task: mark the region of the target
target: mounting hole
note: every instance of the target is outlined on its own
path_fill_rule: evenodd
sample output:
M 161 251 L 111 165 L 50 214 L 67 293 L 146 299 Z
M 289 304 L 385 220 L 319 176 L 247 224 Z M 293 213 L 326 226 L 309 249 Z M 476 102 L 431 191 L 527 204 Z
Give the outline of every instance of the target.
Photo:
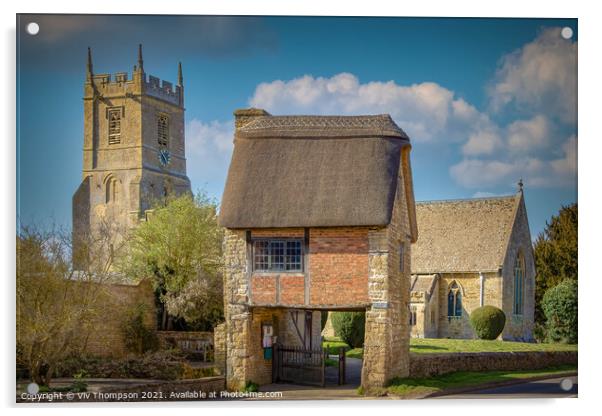
M 31 35 L 37 35 L 39 32 L 40 28 L 38 24 L 34 22 L 30 22 L 32 23 L 27 24 L 26 29 L 27 33 Z
M 573 383 L 571 379 L 570 378 L 566 378 L 562 380 L 560 384 L 561 389 L 565 391 L 569 391 L 572 389 L 573 385 Z
M 564 27 L 561 31 L 561 36 L 565 39 L 571 39 L 573 36 L 573 32 L 572 28 L 568 27 Z

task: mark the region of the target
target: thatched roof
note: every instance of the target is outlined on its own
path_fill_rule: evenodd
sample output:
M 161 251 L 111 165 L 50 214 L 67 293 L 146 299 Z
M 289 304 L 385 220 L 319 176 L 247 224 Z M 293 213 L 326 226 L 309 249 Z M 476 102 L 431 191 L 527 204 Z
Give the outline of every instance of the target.
M 497 271 L 502 265 L 522 193 L 516 195 L 501 197 L 445 201 L 416 202 L 416 211 L 419 234 L 418 240 L 412 247 L 412 273 L 419 274 L 446 272 L 462 272 Z
M 402 148 L 409 146 L 409 139 L 388 115 L 364 116 L 272 116 L 260 110 L 243 110 L 237 124 L 234 149 L 220 210 L 220 225 L 230 228 L 252 228 L 386 225 L 390 222 L 400 166 Z

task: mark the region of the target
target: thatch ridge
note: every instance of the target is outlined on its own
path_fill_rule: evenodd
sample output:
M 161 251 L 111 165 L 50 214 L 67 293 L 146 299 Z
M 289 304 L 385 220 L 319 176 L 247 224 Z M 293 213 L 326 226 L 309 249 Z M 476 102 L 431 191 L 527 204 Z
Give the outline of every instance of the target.
M 410 146 L 407 136 L 388 115 L 373 116 L 257 116 L 245 123 L 235 133 L 236 140 L 220 211 L 220 225 L 230 228 L 329 227 L 336 226 L 382 226 L 390 224 L 403 148 Z

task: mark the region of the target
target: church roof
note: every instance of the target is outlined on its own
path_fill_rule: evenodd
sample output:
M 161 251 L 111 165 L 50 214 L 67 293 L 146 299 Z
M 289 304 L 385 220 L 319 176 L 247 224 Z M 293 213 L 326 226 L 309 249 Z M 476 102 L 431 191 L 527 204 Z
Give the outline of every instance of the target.
M 438 274 L 429 274 L 425 275 L 412 275 L 410 290 L 412 292 L 421 292 L 425 293 L 426 298 L 429 299 L 432 294 L 434 288 L 439 276 Z
M 274 116 L 266 115 L 254 116 L 235 131 L 235 145 L 220 209 L 220 225 L 230 228 L 313 227 L 325 226 L 364 226 L 387 225 L 391 218 L 403 148 L 410 145 L 408 137 L 394 122 L 389 115 L 351 116 Z M 241 110 L 248 114 L 251 110 Z
M 497 271 L 502 265 L 522 193 L 514 195 L 501 197 L 460 200 L 417 202 L 416 207 L 416 214 L 419 233 L 418 240 L 412 247 L 412 273 L 419 274 L 449 272 L 464 272 Z

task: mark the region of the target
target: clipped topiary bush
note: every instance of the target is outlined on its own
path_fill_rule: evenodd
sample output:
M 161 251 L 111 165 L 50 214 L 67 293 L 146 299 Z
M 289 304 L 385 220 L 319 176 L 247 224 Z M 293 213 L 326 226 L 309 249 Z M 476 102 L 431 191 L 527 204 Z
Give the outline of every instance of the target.
M 494 306 L 489 305 L 485 305 L 474 310 L 470 315 L 470 323 L 478 338 L 486 340 L 494 340 L 501 334 L 504 328 L 506 320 L 506 316 L 502 310 Z
M 363 347 L 365 331 L 365 312 L 332 312 L 332 323 L 336 333 L 343 341 L 353 348 L 358 348 Z
M 558 342 L 574 344 L 578 342 L 578 285 L 576 280 L 570 279 L 566 279 L 554 287 L 547 290 L 544 295 L 542 303 L 542 307 L 546 320 L 546 340 L 553 342 Z

